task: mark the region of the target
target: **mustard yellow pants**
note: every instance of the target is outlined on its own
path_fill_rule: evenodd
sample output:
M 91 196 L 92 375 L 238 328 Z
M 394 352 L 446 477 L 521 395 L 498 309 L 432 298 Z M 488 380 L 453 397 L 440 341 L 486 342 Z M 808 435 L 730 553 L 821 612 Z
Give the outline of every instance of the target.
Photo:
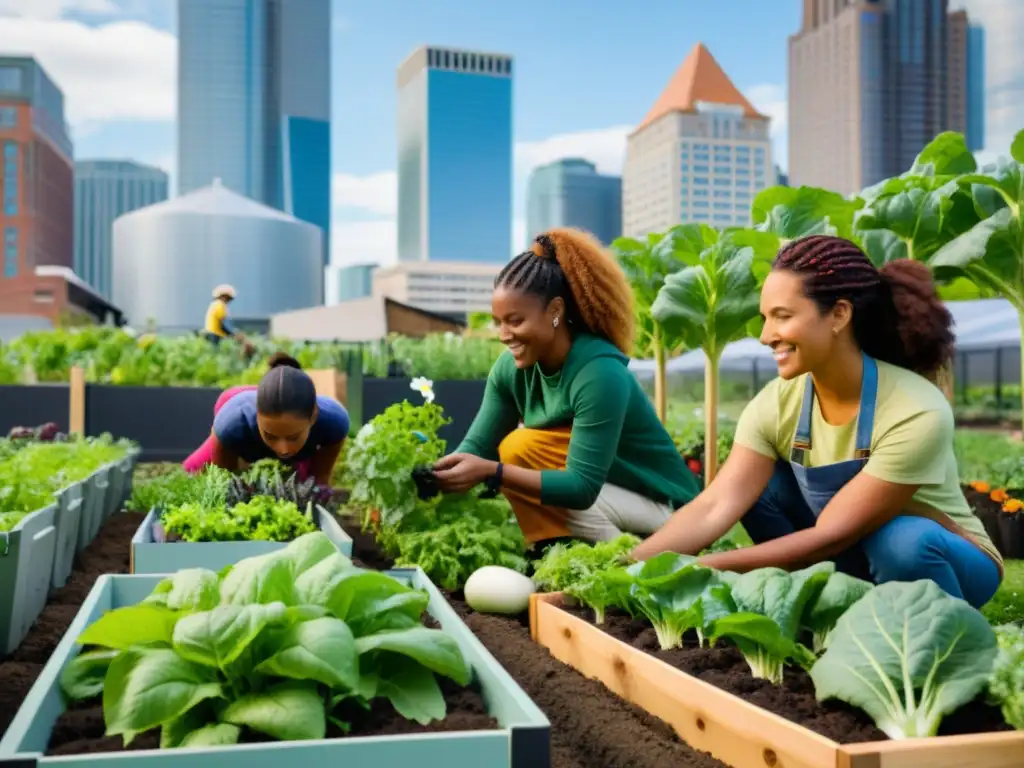
M 557 537 L 571 536 L 589 541 L 609 540 L 626 532 L 646 536 L 660 528 L 671 516 L 673 509 L 668 505 L 656 502 L 634 492 L 612 484 L 605 484 L 594 504 L 586 510 L 571 510 L 546 506 L 538 498 L 510 489 L 503 489 L 503 494 L 509 501 L 525 538 L 531 543 Z M 503 464 L 533 470 L 563 470 L 566 464 L 571 433 L 570 427 L 547 429 L 519 428 L 508 434 L 499 446 L 499 458 Z

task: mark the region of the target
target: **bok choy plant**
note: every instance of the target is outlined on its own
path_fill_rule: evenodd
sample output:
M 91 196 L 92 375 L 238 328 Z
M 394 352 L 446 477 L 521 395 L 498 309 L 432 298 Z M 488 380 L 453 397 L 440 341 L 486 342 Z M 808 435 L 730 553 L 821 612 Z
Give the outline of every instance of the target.
M 838 699 L 865 711 L 892 740 L 935 736 L 942 718 L 972 700 L 986 688 L 997 652 L 996 635 L 982 614 L 963 600 L 951 597 L 929 579 L 910 583 L 892 582 L 875 587 L 849 608 L 838 620 L 825 652 L 810 671 L 818 700 Z
M 731 596 L 737 611 L 713 619 L 708 623 L 707 632 L 711 641 L 725 636 L 733 641 L 746 660 L 754 677 L 766 679 L 776 684 L 782 683 L 784 663 L 792 661 L 808 669 L 814 661 L 814 654 L 797 640 L 805 611 L 823 589 L 836 569 L 833 562 L 824 562 L 792 573 L 776 568 L 762 568 L 738 576 L 731 586 Z
M 162 748 L 234 745 L 247 732 L 278 740 L 324 739 L 329 721 L 346 732 L 345 707 L 354 704 L 366 707 L 372 698 L 386 697 L 402 716 L 424 723 L 445 717 L 446 705 L 435 675 L 442 675 L 466 686 L 472 674 L 455 641 L 443 632 L 422 625 L 428 596 L 382 573 L 357 568 L 320 532 L 302 536 L 283 550 L 244 560 L 220 573 L 189 568 L 163 580 L 141 604 L 108 611 L 79 636 L 78 643 L 89 648 L 69 663 L 62 676 L 62 689 L 72 701 L 102 694 L 107 736 L 122 735 L 126 746 L 139 734 L 159 727 Z

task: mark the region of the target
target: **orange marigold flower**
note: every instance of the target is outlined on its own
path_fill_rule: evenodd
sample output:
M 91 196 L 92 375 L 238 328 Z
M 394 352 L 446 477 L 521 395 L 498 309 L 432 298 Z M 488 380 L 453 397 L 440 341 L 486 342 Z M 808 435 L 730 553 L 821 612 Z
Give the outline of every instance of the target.
M 1011 498 L 1004 503 L 1002 507 L 1002 511 L 1009 514 L 1017 513 L 1024 509 L 1024 501 Z
M 990 492 L 991 488 L 990 483 L 983 481 L 975 481 L 970 484 L 970 487 L 978 493 L 984 493 L 986 494 Z
M 993 490 L 990 494 L 990 499 L 995 502 L 1000 504 L 1007 501 L 1010 498 L 1006 490 L 1000 488 Z

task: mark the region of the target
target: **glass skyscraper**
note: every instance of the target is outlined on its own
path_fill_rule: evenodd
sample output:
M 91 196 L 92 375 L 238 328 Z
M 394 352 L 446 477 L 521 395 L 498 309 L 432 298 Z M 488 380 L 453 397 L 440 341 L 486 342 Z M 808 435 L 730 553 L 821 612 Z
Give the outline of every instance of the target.
M 323 229 L 324 265 L 328 263 L 330 219 L 331 0 L 178 0 L 179 51 L 178 74 L 178 193 L 186 193 L 208 185 L 217 177 L 229 189 L 284 211 Z
M 130 161 L 112 160 L 89 160 L 75 162 L 74 223 L 74 272 L 106 299 L 112 298 L 112 233 L 114 220 L 125 213 L 168 199 L 168 175 L 160 169 Z
M 620 177 L 602 175 L 598 173 L 594 164 L 580 158 L 566 158 L 534 169 L 527 184 L 527 243 L 521 245 L 525 248 L 537 234 L 556 227 L 575 227 L 589 232 L 607 245 L 622 234 L 622 182 Z
M 467 262 L 501 264 L 511 257 L 512 171 L 512 58 L 506 55 L 481 53 L 430 46 L 418 49 L 398 68 L 398 257 L 400 262 L 423 261 Z

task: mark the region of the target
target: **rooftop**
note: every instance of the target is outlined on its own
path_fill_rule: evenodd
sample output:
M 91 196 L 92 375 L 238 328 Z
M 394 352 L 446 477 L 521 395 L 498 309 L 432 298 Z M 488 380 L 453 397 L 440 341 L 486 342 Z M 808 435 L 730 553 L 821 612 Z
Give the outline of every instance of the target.
M 760 114 L 735 86 L 703 43 L 697 43 L 674 74 L 654 105 L 636 129 L 638 131 L 662 117 L 673 112 L 695 113 L 701 102 L 742 108 L 745 117 L 768 120 L 767 116 Z

